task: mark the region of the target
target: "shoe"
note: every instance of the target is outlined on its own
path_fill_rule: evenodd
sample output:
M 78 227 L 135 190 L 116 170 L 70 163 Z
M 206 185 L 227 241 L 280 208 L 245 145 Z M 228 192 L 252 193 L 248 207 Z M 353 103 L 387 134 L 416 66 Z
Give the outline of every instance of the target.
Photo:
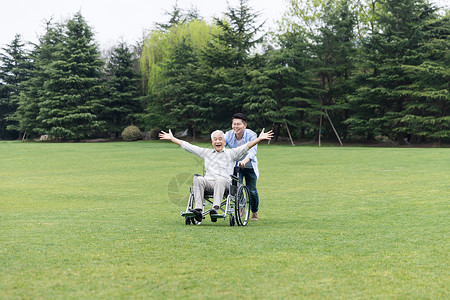
M 201 222 L 203 218 L 202 215 L 202 209 L 189 209 L 190 212 L 194 213 L 195 217 L 194 217 L 197 222 Z
M 216 211 L 220 208 L 217 206 L 213 206 L 215 207 L 211 208 L 210 212 L 211 220 L 212 222 L 216 222 L 217 220 L 217 218 L 216 218 L 211 215 L 219 213 Z
M 254 213 L 252 211 L 252 215 L 251 219 L 252 221 L 256 221 L 259 220 L 258 216 L 258 212 Z

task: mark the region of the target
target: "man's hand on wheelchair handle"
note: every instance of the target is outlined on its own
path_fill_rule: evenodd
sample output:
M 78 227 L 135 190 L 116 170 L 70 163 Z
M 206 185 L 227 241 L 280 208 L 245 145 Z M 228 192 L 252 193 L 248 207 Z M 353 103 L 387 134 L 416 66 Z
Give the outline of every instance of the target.
M 242 168 L 244 168 L 246 164 L 250 162 L 251 160 L 249 158 L 245 158 L 244 160 L 238 162 L 238 166 Z

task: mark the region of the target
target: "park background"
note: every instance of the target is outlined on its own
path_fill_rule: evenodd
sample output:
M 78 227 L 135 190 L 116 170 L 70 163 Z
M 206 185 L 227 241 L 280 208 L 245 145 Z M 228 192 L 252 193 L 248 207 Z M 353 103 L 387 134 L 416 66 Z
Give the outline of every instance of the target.
M 0 51 L 0 139 L 36 138 L 45 134 L 56 140 L 80 140 L 88 138 L 119 138 L 127 125 L 134 125 L 152 137 L 160 129 L 171 128 L 175 131 L 186 132 L 194 139 L 217 128 L 227 129 L 232 112 L 243 111 L 249 116 L 249 128 L 274 128 L 277 139 L 281 137 L 307 140 L 328 139 L 354 141 L 386 141 L 396 143 L 445 143 L 449 141 L 449 17 L 449 11 L 423 0 L 373 1 L 293 1 L 286 1 L 286 10 L 277 25 L 267 29 L 256 11 L 245 1 L 240 1 L 211 22 L 205 21 L 195 8 L 181 8 L 176 5 L 167 13 L 165 22 L 157 23 L 134 46 L 121 42 L 108 49 L 100 49 L 91 28 L 80 11 L 62 22 L 47 18 L 45 32 L 31 45 L 21 39 L 20 34 Z
M 193 9 L 174 6 L 164 22 L 156 24 L 136 45 L 123 42 L 102 50 L 81 11 L 60 22 L 48 18 L 45 31 L 32 46 L 18 36 L 0 50 L 0 236 L 0 297 L 7 299 L 28 298 L 206 298 L 294 298 L 377 299 L 381 298 L 444 299 L 449 298 L 449 237 L 448 214 L 450 157 L 447 146 L 449 139 L 449 12 L 426 1 L 289 1 L 282 20 L 268 32 L 261 27 L 262 21 L 246 0 L 228 8 L 220 18 L 208 23 Z M 179 212 L 185 209 L 193 174 L 202 172 L 202 163 L 175 145 L 162 141 L 121 142 L 125 128 L 135 125 L 151 139 L 161 129 L 188 132 L 185 138 L 203 147 L 211 129 L 229 129 L 231 115 L 238 110 L 250 116 L 249 127 L 257 131 L 263 127 L 276 129 L 278 141 L 257 146 L 261 176 L 258 182 L 261 199 L 260 220 L 245 227 L 232 227 L 225 221 L 186 226 Z M 44 135 L 58 143 L 33 141 Z M 337 135 L 345 144 L 337 148 Z M 373 147 L 373 145 L 400 145 L 396 147 Z M 289 133 L 297 146 L 289 145 Z M 117 141 L 109 143 L 87 143 L 91 141 Z M 326 140 L 317 148 L 318 138 Z

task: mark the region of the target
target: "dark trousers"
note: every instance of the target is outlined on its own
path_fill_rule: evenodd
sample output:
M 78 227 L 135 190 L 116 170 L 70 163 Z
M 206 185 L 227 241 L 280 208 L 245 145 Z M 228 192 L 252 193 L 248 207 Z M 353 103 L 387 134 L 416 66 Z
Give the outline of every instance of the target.
M 259 197 L 256 186 L 257 181 L 257 177 L 253 169 L 254 168 L 242 168 L 239 170 L 240 182 L 243 183 L 243 178 L 245 178 L 245 184 L 247 187 L 249 191 L 250 195 L 250 207 L 252 212 L 254 213 L 258 212 L 259 202 Z

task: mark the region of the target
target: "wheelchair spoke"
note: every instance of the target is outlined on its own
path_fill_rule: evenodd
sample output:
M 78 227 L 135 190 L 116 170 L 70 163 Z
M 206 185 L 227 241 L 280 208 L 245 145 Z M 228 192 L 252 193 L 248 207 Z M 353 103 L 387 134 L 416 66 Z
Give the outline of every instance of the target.
M 246 186 L 242 185 L 241 184 L 238 188 L 235 201 L 236 201 L 235 208 L 235 212 L 237 224 L 240 226 L 245 226 L 248 224 L 250 213 L 250 199 L 248 189 Z

